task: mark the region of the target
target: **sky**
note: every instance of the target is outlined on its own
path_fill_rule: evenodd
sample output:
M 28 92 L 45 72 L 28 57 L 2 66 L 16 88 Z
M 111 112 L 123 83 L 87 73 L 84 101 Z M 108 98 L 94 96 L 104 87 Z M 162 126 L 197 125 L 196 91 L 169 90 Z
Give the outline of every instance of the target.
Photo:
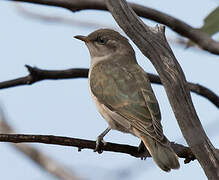
M 102 11 L 82 11 L 74 13 L 61 8 L 10 2 L 2 0 L 0 4 L 0 20 L 1 24 L 0 33 L 0 82 L 24 76 L 28 74 L 24 66 L 26 64 L 44 69 L 88 68 L 90 64 L 89 52 L 84 44 L 72 37 L 76 35 L 87 35 L 98 28 L 109 27 L 121 31 L 110 14 Z M 108 125 L 98 112 L 90 97 L 87 79 L 70 79 L 72 80 L 42 81 L 30 86 L 23 86 L 0 90 L 0 100 L 9 122 L 18 133 L 35 134 L 48 134 L 94 140 Z M 167 180 L 178 179 L 207 179 L 197 160 L 185 165 L 180 158 L 181 169 L 168 173 L 162 172 L 150 158 L 143 161 L 125 154 L 105 152 L 100 155 L 90 150 L 77 151 L 78 148 L 40 144 L 34 144 L 35 147 L 75 172 L 80 176 L 88 180 L 101 179 L 117 180 L 118 179 L 139 180 L 151 178 Z M 188 49 L 174 44 L 170 44 L 173 51 L 183 70 L 188 81 L 201 84 L 209 88 L 219 95 L 219 90 L 217 82 L 219 62 L 218 56 L 192 48 Z M 139 0 L 136 2 L 174 16 L 197 28 L 203 24 L 203 18 L 218 6 L 218 1 L 212 0 L 176 1 L 172 0 L 158 1 L 148 0 L 143 3 Z M 9 180 L 14 179 L 27 179 L 31 180 L 44 179 L 51 179 L 55 178 L 42 170 L 23 155 L 15 150 L 7 143 L 1 143 L 0 165 L 1 173 L 0 178 Z M 218 109 L 205 98 L 192 94 L 192 98 L 198 115 L 207 134 L 214 145 L 219 148 L 218 134 L 219 116 Z M 169 140 L 186 145 L 168 101 L 164 88 L 158 85 L 152 85 L 160 106 L 164 131 Z M 137 146 L 140 141 L 136 137 L 116 131 L 112 131 L 105 137 L 105 141 L 133 145 Z M 65 22 L 47 22 L 29 17 L 20 13 L 21 8 L 36 13 L 54 17 L 65 17 Z M 148 59 L 143 56 L 133 43 L 135 49 L 138 62 L 147 72 L 156 73 L 156 71 Z M 166 36 L 170 39 L 175 39 L 178 35 L 167 28 Z M 154 22 L 144 19 L 145 24 L 155 26 Z

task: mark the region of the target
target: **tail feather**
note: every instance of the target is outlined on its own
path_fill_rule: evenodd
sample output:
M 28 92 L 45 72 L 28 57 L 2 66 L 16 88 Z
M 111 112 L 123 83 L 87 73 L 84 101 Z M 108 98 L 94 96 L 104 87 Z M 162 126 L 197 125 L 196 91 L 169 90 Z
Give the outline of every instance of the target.
M 167 172 L 168 172 L 172 169 L 178 169 L 180 166 L 178 159 L 178 157 L 168 143 L 165 144 L 164 145 L 159 142 L 158 142 L 149 136 L 143 136 L 141 138 L 152 157 L 156 164 L 163 170 Z M 168 142 L 168 140 L 166 141 Z

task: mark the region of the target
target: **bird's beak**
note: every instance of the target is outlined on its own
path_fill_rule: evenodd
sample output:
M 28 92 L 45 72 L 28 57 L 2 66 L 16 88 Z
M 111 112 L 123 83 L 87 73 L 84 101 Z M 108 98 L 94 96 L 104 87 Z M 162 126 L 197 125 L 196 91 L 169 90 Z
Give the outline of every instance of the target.
M 78 35 L 73 37 L 75 38 L 85 42 L 86 43 L 90 42 L 89 41 L 88 37 L 86 36 Z

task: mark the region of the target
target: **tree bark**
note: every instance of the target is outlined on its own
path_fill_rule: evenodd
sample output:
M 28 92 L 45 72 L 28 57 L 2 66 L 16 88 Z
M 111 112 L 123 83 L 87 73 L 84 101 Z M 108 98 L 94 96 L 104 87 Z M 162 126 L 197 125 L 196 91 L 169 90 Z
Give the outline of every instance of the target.
M 116 21 L 119 25 L 124 31 L 133 41 L 138 47 L 145 56 L 148 57 L 156 69 L 160 77 L 161 81 L 165 88 L 169 100 L 174 113 L 184 137 L 196 157 L 201 165 L 208 179 L 215 180 L 219 180 L 219 156 L 216 150 L 206 135 L 204 130 L 198 117 L 192 102 L 187 83 L 185 76 L 172 51 L 166 39 L 165 34 L 165 30 L 164 26 L 150 27 L 143 23 L 139 17 L 135 13 L 125 0 L 105 0 L 107 6 L 112 15 Z

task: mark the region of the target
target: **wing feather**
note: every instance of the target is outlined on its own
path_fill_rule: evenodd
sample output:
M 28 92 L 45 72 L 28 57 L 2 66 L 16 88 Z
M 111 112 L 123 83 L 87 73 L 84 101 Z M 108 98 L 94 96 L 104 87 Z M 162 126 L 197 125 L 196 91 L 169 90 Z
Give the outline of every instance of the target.
M 115 113 L 123 117 L 127 122 L 125 126 L 128 127 L 129 124 L 134 127 L 140 131 L 149 135 L 159 141 L 162 141 L 164 137 L 161 122 L 161 118 L 159 106 L 148 79 L 147 75 L 141 67 L 136 64 L 128 65 L 122 65 L 114 63 L 114 64 L 106 62 L 102 63 L 101 62 L 96 65 L 93 68 L 90 75 L 90 87 L 93 94 L 98 100 L 102 104 L 112 111 L 112 113 Z M 122 125 L 121 119 L 114 115 L 115 119 Z

